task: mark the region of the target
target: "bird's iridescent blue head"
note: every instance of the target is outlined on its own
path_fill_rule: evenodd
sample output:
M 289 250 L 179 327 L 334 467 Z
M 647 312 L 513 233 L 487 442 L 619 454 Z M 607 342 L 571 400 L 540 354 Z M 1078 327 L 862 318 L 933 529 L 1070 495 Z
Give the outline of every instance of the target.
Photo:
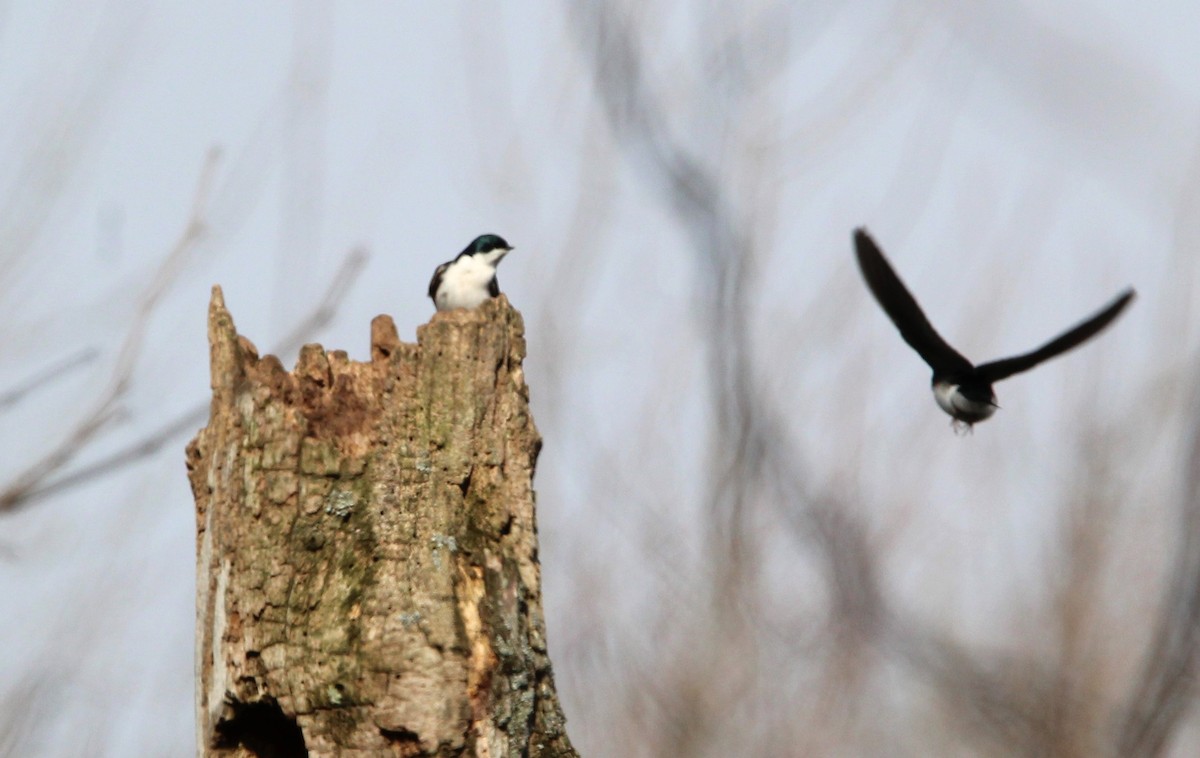
M 479 253 L 485 253 L 500 249 L 507 251 L 513 249 L 502 237 L 492 234 L 485 234 L 477 237 L 463 250 L 461 254 L 473 255 Z

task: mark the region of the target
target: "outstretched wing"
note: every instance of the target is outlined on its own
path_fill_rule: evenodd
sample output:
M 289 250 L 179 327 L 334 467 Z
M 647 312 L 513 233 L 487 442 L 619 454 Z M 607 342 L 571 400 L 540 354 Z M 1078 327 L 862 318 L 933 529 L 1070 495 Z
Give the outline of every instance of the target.
M 992 383 L 1027 370 L 1038 364 L 1076 347 L 1101 331 L 1117 317 L 1135 296 L 1134 289 L 1128 289 L 1105 308 L 1085 321 L 1033 351 L 1022 355 L 981 364 L 976 370 L 977 375 Z
M 854 232 L 857 259 L 865 281 L 877 300 L 899 331 L 902 337 L 925 361 L 937 373 L 963 373 L 972 371 L 972 364 L 947 343 L 934 329 L 913 297 L 891 267 L 876 244 L 864 229 L 860 228 Z

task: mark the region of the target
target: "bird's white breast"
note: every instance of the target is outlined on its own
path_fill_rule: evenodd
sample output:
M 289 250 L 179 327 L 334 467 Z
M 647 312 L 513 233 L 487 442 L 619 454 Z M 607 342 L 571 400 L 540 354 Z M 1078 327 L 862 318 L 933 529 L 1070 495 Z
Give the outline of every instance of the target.
M 495 268 L 492 262 L 503 256 L 503 251 L 495 251 L 498 255 L 490 253 L 465 256 L 453 262 L 445 271 L 436 294 L 437 307 L 441 310 L 457 308 L 465 308 L 469 309 L 477 307 L 489 298 L 488 284 L 495 275 Z
M 959 385 L 942 382 L 937 382 L 932 389 L 937 403 L 942 410 L 952 417 L 973 423 L 987 419 L 995 412 L 995 405 L 988 403 L 983 403 L 969 399 L 959 391 Z
M 935 383 L 932 388 L 935 399 L 940 408 L 946 413 L 953 416 L 956 415 L 956 409 L 954 403 L 955 396 L 958 395 L 958 385 L 943 383 Z

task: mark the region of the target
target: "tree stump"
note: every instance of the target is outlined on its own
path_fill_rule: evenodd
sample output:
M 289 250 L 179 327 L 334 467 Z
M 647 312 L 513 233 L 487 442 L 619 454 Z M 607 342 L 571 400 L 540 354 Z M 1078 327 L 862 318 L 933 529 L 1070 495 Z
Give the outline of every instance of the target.
M 200 756 L 574 756 L 555 690 L 545 642 L 532 477 L 541 441 L 530 413 L 522 366 L 525 350 L 522 316 L 501 296 L 475 310 L 440 313 L 418 330 L 418 344 L 401 343 L 389 316 L 373 320 L 370 362 L 352 362 L 344 352 L 304 346 L 295 371 L 288 373 L 274 356 L 259 357 L 252 343 L 237 334 L 219 288 L 214 288 L 208 320 L 213 394 L 209 423 L 188 446 L 187 463 L 197 509 L 197 719 Z

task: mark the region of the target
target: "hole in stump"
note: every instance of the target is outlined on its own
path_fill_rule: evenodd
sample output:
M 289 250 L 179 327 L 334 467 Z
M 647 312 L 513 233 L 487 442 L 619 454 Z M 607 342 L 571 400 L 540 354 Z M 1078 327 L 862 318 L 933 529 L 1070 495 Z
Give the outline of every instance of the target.
M 233 718 L 217 723 L 214 744 L 215 748 L 232 748 L 243 746 L 259 758 L 307 758 L 309 754 L 300 728 L 294 719 L 287 717 L 273 697 L 262 701 L 248 703 L 232 700 L 227 701 L 233 711 Z
M 397 755 L 407 758 L 423 755 L 419 737 L 416 733 L 402 727 L 391 729 L 380 727 L 380 733 L 391 745 L 397 751 Z

